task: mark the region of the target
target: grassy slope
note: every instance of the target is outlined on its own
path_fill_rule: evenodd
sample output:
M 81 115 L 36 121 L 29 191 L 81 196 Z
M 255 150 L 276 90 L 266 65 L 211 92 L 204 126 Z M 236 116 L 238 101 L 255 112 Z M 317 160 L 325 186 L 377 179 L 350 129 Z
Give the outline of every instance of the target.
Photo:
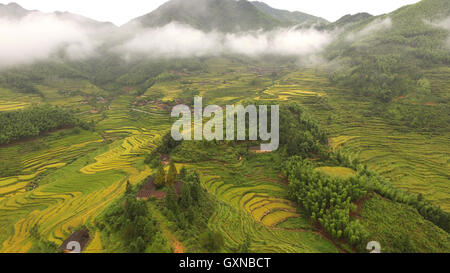
M 385 200 L 378 196 L 373 196 L 372 198 L 364 202 L 361 211 L 361 217 L 369 232 L 373 233 L 370 239 L 380 242 L 382 248 L 382 252 L 441 252 L 450 253 L 450 237 L 448 233 L 438 228 L 430 222 L 422 218 L 417 211 L 405 205 Z
M 450 211 L 450 188 L 448 184 L 449 178 L 450 150 L 447 144 L 450 138 L 450 133 L 435 135 L 421 134 L 413 132 L 407 128 L 390 124 L 383 119 L 377 118 L 368 118 L 363 115 L 370 108 L 370 102 L 362 99 L 356 100 L 344 90 L 329 86 L 325 77 L 313 74 L 313 71 L 300 71 L 291 73 L 285 76 L 284 82 L 295 81 L 297 86 L 290 86 L 291 90 L 305 90 L 314 91 L 319 90 L 327 94 L 325 98 L 308 98 L 298 93 L 290 98 L 295 98 L 310 108 L 314 115 L 329 131 L 331 138 L 331 144 L 335 143 L 336 148 L 341 148 L 350 152 L 359 157 L 372 168 L 392 180 L 393 184 L 402 189 L 416 193 L 421 193 L 429 199 L 442 206 L 443 210 Z M 441 86 L 438 92 L 443 88 L 447 88 L 444 81 L 435 81 L 435 85 Z M 284 92 L 277 92 L 279 98 L 286 99 Z M 327 121 L 331 116 L 331 122 Z

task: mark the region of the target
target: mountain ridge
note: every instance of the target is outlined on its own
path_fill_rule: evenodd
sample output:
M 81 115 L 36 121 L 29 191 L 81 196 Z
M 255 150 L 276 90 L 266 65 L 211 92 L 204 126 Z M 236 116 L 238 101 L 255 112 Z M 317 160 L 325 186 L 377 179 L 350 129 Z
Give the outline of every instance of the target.
M 24 8 L 20 5 L 14 2 L 5 5 L 0 3 L 0 18 L 12 19 L 13 20 L 21 19 L 26 16 L 34 13 L 43 14 L 55 15 L 57 18 L 74 22 L 78 24 L 85 24 L 89 27 L 107 26 L 112 27 L 112 26 L 117 27 L 111 22 L 106 22 L 98 21 L 94 19 L 81 15 L 73 13 L 66 11 L 62 12 L 60 11 L 56 11 L 49 13 L 44 12 L 37 10 L 29 10 Z
M 250 2 L 261 11 L 281 21 L 291 22 L 294 24 L 316 23 L 321 24 L 326 24 L 330 23 L 326 19 L 298 11 L 291 11 L 279 9 L 274 8 L 263 2 L 257 1 Z
M 144 15 L 131 20 L 131 21 L 122 27 L 126 27 L 134 23 L 138 23 L 145 28 L 160 27 L 175 21 L 205 31 L 211 31 L 216 30 L 224 32 L 242 31 L 260 29 L 271 29 L 275 27 L 284 26 L 287 24 L 265 14 L 259 10 L 249 2 L 244 0 L 193 0 L 189 1 L 183 0 L 172 0 L 165 3 L 153 11 Z

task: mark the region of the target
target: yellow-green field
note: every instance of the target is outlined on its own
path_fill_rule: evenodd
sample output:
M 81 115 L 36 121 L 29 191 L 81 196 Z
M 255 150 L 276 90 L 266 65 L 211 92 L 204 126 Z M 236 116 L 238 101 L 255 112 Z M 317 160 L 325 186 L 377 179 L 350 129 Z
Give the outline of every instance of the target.
M 342 167 L 318 167 L 317 170 L 326 174 L 330 176 L 335 177 L 347 178 L 352 176 L 355 175 L 356 172 L 353 170 L 348 168 Z
M 19 174 L 8 177 L 0 177 L 0 252 L 26 252 L 32 249 L 34 241 L 30 235 L 31 228 L 38 224 L 43 237 L 60 245 L 78 226 L 86 225 L 91 229 L 93 237 L 85 252 L 102 252 L 110 250 L 102 242 L 102 235 L 93 224 L 94 220 L 125 191 L 126 181 L 136 185 L 155 171 L 143 163 L 144 155 L 152 151 L 158 139 L 171 129 L 170 113 L 151 103 L 141 106 L 132 106 L 137 97 L 124 92 L 112 97 L 103 106 L 86 104 L 87 97 L 104 95 L 106 91 L 85 81 L 57 80 L 37 86 L 45 96 L 45 102 L 74 109 L 82 120 L 96 121 L 96 132 L 83 131 L 78 135 L 59 136 L 55 131 L 39 140 L 32 140 L 0 147 L 0 158 L 18 157 L 24 170 Z M 403 130 L 378 118 L 367 118 L 363 114 L 369 105 L 363 101 L 355 101 L 345 91 L 332 86 L 322 72 L 309 69 L 293 70 L 283 66 L 277 69 L 284 73 L 273 84 L 268 74 L 229 60 L 217 58 L 208 61 L 209 73 L 196 72 L 183 74 L 177 80 L 159 82 L 147 90 L 143 97 L 159 92 L 163 94 L 162 103 L 175 99 L 187 88 L 197 89 L 204 98 L 204 104 L 216 103 L 222 105 L 243 101 L 248 99 L 287 102 L 296 101 L 305 106 L 330 134 L 330 149 L 347 151 L 392 181 L 396 187 L 415 193 L 420 193 L 448 212 L 450 208 L 450 132 L 439 135 L 426 135 Z M 234 251 L 250 233 L 252 239 L 251 252 L 339 252 L 338 248 L 315 229 L 288 199 L 286 185 L 280 174 L 269 167 L 258 163 L 258 158 L 265 158 L 266 154 L 257 154 L 254 161 L 246 162 L 217 156 L 217 160 L 185 164 L 199 171 L 203 187 L 219 200 L 208 225 L 211 230 L 219 231 L 224 237 L 226 251 Z M 21 95 L 15 98 L 12 90 L 0 89 L 0 111 L 16 110 L 43 101 L 41 97 Z M 320 171 L 334 176 L 348 177 L 354 174 L 353 170 L 337 167 L 320 167 Z M 82 94 L 70 96 L 57 92 L 62 87 L 69 90 L 81 90 Z M 177 238 L 167 229 L 164 233 L 170 242 L 177 242 Z M 39 187 L 27 191 L 30 182 L 36 182 Z M 228 148 L 224 148 L 220 153 L 225 154 Z M 91 109 L 101 109 L 92 113 Z M 184 164 L 181 159 L 177 163 Z

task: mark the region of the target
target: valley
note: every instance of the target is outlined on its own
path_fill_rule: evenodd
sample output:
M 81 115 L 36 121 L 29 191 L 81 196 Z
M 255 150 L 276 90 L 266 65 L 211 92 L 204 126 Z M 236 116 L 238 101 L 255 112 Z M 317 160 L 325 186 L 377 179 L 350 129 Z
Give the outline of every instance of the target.
M 133 106 L 134 96 L 122 94 L 110 99 L 110 103 L 101 113 L 92 113 L 86 105 L 76 111 L 83 120 L 96 122 L 96 132 L 83 131 L 75 135 L 65 135 L 60 132 L 49 133 L 41 139 L 22 142 L 1 148 L 1 158 L 9 158 L 8 154 L 18 154 L 23 167 L 20 175 L 1 178 L 0 198 L 2 252 L 25 252 L 33 250 L 33 242 L 30 238 L 30 229 L 37 224 L 43 235 L 58 244 L 80 225 L 93 226 L 96 218 L 110 204 L 124 192 L 126 180 L 135 185 L 156 171 L 143 163 L 144 155 L 154 149 L 157 141 L 170 127 L 169 113 L 152 103 L 142 106 Z M 188 74 L 175 81 L 162 82 L 150 88 L 143 96 L 151 96 L 156 92 L 161 93 L 161 104 L 181 95 L 186 86 L 197 89 L 209 103 L 231 104 L 250 99 L 262 100 L 266 93 L 273 99 L 281 101 L 296 101 L 307 107 L 310 111 L 330 133 L 330 144 L 332 149 L 346 151 L 389 179 L 398 188 L 425 196 L 448 211 L 450 191 L 448 185 L 448 141 L 449 135 L 438 136 L 401 132 L 401 127 L 393 126 L 380 119 L 368 119 L 361 114 L 366 108 L 366 103 L 346 98 L 344 91 L 332 86 L 320 71 L 305 68 L 292 72 L 280 67 L 283 75 L 272 84 L 270 79 L 255 73 L 229 72 L 218 70 L 204 75 Z M 252 234 L 252 252 L 334 252 L 340 250 L 317 230 L 296 208 L 288 198 L 286 183 L 277 171 L 264 167 L 264 154 L 244 162 L 237 160 L 232 150 L 225 145 L 217 150 L 211 150 L 213 161 L 191 163 L 182 157 L 173 157 L 178 166 L 187 166 L 198 170 L 204 188 L 217 199 L 217 205 L 208 225 L 210 229 L 224 234 L 224 249 L 234 251 L 248 234 Z M 73 107 L 72 100 L 56 94 L 45 102 Z M 87 249 L 98 251 L 110 251 L 107 246 L 102 246 L 101 235 L 96 232 L 95 239 Z M 256 78 L 264 84 L 254 92 L 251 82 Z M 97 95 L 83 86 L 76 86 L 80 91 Z M 26 187 L 33 181 L 39 184 L 37 188 L 30 190 Z M 52 87 L 41 86 L 42 92 L 47 93 Z M 333 122 L 328 124 L 328 116 L 333 116 Z M 244 184 L 235 185 L 236 180 Z M 229 70 L 230 64 L 223 64 Z M 241 92 L 230 94 L 234 90 Z M 239 67 L 240 72 L 246 67 Z M 212 59 L 213 63 L 221 61 Z
M 425 0 L 379 16 L 363 13 L 345 16 L 334 23 L 305 13 L 277 10 L 261 2 L 225 0 L 171 0 L 155 10 L 119 27 L 66 12 L 43 13 L 26 10 L 16 4 L 0 5 L 0 29 L 4 22 L 38 23 L 39 19 L 56 24 L 76 38 L 58 40 L 49 52 L 23 59 L 0 51 L 0 253 L 47 253 L 70 252 L 66 247 L 70 238 L 82 238 L 82 253 L 364 253 L 368 242 L 377 241 L 386 253 L 450 253 L 450 203 L 450 51 L 447 44 L 450 34 L 445 18 L 450 17 L 450 6 L 447 0 Z M 193 109 L 195 97 L 202 97 L 204 105 L 280 105 L 280 149 L 271 152 L 259 149 L 261 141 L 176 141 L 169 135 L 176 118 L 171 117 L 172 108 L 183 103 Z

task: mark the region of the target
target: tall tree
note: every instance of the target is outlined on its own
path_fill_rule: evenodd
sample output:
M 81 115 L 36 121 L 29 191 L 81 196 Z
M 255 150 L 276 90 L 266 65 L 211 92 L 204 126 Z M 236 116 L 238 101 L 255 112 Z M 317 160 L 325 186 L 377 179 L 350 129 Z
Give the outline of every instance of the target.
M 166 174 L 164 169 L 162 165 L 161 164 L 158 168 L 158 169 L 154 184 L 159 188 L 163 187 L 166 181 Z
M 173 186 L 176 181 L 178 173 L 175 165 L 172 161 L 170 164 L 169 171 L 168 170 L 166 185 L 170 187 Z

